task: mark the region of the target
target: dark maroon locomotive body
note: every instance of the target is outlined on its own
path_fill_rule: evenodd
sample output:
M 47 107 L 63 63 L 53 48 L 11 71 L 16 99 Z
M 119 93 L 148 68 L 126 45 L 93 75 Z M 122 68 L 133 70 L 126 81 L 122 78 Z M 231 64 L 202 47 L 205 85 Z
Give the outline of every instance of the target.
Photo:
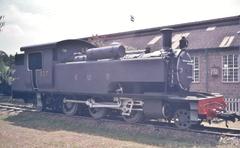
M 14 81 L 13 90 L 21 92 L 46 91 L 66 92 L 80 94 L 97 94 L 108 95 L 109 93 L 113 93 L 122 86 L 125 94 L 127 93 L 168 92 L 174 92 L 184 90 L 188 90 L 192 79 L 192 70 L 191 59 L 187 52 L 179 49 L 175 51 L 171 50 L 171 45 L 165 45 L 164 49 L 162 49 L 156 52 L 147 54 L 140 54 L 134 57 L 130 55 L 125 56 L 125 48 L 121 45 L 113 45 L 97 48 L 93 45 L 87 42 L 80 40 L 66 40 L 57 43 L 35 46 L 24 47 L 20 49 L 25 52 L 24 55 L 16 55 L 18 60 L 16 63 L 16 80 Z
M 192 63 L 191 58 L 186 50 L 179 49 L 173 50 L 171 47 L 171 29 L 162 30 L 163 48 L 155 52 L 144 54 L 126 54 L 124 46 L 117 44 L 98 48 L 88 42 L 81 40 L 69 40 L 43 45 L 24 47 L 20 49 L 24 51 L 24 55 L 16 55 L 15 76 L 15 80 L 13 86 L 13 92 L 14 96 L 36 99 L 37 105 L 40 109 L 49 109 L 49 108 L 61 110 L 66 114 L 73 115 L 84 106 L 88 108 L 91 115 L 95 118 L 101 118 L 107 114 L 109 109 L 114 110 L 119 110 L 126 121 L 131 122 L 138 122 L 144 117 L 163 118 L 174 122 L 179 128 L 185 128 L 199 122 L 203 119 L 211 119 L 217 116 L 218 112 L 224 111 L 225 106 L 224 99 L 221 95 L 215 95 L 203 93 L 188 92 L 192 78 Z M 201 108 L 207 104 L 213 104 L 209 106 Z

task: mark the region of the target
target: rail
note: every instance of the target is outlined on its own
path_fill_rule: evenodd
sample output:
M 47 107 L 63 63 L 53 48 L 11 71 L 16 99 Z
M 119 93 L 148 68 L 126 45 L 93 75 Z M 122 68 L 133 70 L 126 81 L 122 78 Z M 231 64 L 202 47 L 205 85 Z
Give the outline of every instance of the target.
M 63 114 L 59 113 L 51 112 L 40 112 L 36 111 L 33 107 L 15 104 L 9 103 L 1 103 L 0 101 L 0 111 L 7 112 L 31 112 L 36 114 L 36 116 L 40 114 L 49 115 L 57 117 L 75 118 L 81 120 L 86 120 L 90 121 L 95 122 L 99 125 L 100 121 L 102 123 L 101 126 L 104 126 L 106 123 L 108 128 L 110 123 L 111 130 L 113 128 L 112 124 L 119 128 L 119 126 L 126 126 L 129 131 L 130 127 L 132 130 L 136 130 L 141 129 L 138 131 L 151 131 L 151 133 L 157 133 L 159 136 L 159 133 L 166 133 L 166 131 L 170 132 L 173 135 L 180 132 L 182 134 L 189 135 L 194 134 L 198 134 L 193 136 L 205 135 L 204 136 L 210 135 L 215 136 L 220 136 L 236 138 L 240 138 L 240 130 L 238 129 L 225 128 L 215 127 L 200 126 L 196 126 L 187 130 L 183 129 L 176 128 L 173 123 L 162 122 L 155 120 L 146 121 L 143 123 L 139 123 L 131 124 L 123 121 L 119 118 L 118 117 L 114 118 L 101 119 L 97 120 L 87 116 L 67 116 Z

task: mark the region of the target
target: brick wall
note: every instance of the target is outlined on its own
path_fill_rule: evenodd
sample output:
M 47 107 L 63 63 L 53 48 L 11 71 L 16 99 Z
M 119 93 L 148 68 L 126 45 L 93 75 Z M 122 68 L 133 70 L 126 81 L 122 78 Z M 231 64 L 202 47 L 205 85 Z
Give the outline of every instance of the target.
M 238 54 L 239 56 L 240 52 L 239 49 L 213 49 L 209 50 L 203 50 L 193 51 L 195 50 L 190 51 L 190 55 L 199 57 L 200 69 L 200 82 L 198 83 L 192 83 L 191 86 L 191 90 L 194 91 L 201 91 L 206 92 L 208 89 L 208 92 L 213 92 L 220 93 L 227 97 L 240 97 L 240 82 L 234 82 L 225 83 L 227 82 L 222 82 L 222 57 L 225 55 L 234 54 Z M 213 69 L 218 69 L 218 75 L 212 75 L 211 73 Z M 239 76 L 240 74 L 240 69 L 239 71 Z M 207 71 L 206 69 L 207 67 L 208 69 Z M 239 78 L 240 80 L 240 75 Z M 207 73 L 208 70 L 208 74 Z

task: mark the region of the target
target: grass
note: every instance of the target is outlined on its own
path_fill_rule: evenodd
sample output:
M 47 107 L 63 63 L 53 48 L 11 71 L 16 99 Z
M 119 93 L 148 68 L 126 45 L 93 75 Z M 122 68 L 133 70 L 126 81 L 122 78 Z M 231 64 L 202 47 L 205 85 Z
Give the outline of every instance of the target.
M 78 134 L 82 134 L 82 133 L 93 136 L 98 136 L 128 142 L 134 142 L 148 145 L 152 146 L 169 147 L 211 147 L 216 145 L 216 143 L 203 143 L 200 145 L 193 141 L 184 138 L 184 136 L 176 138 L 174 137 L 170 137 L 162 136 L 161 133 L 157 134 L 152 134 L 135 131 L 132 131 L 128 129 L 124 129 L 121 127 L 106 127 L 96 121 L 94 122 L 87 122 L 82 120 L 74 119 L 70 117 L 64 117 L 52 116 L 40 113 L 22 113 L 16 116 L 2 117 L 0 115 L 0 120 L 6 121 L 10 123 L 15 126 L 18 126 L 37 130 L 49 132 L 62 131 L 66 131 L 73 132 Z M 63 147 L 60 145 L 65 145 L 65 143 L 53 143 L 55 142 L 49 144 L 53 146 L 59 145 L 56 147 Z

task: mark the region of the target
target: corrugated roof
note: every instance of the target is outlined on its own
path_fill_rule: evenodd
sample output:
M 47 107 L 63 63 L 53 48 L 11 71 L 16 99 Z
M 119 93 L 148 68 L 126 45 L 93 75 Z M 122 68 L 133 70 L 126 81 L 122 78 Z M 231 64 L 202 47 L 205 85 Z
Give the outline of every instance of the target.
M 225 45 L 221 47 L 225 47 L 234 46 L 236 47 L 240 46 L 240 36 L 238 33 L 239 29 L 240 31 L 240 26 L 238 23 L 237 25 L 217 26 L 214 30 L 210 31 L 205 30 L 209 27 L 204 27 L 196 29 L 188 29 L 190 30 L 185 29 L 184 31 L 175 31 L 173 34 L 173 48 L 177 48 L 178 46 L 178 42 L 181 36 L 185 36 L 189 42 L 188 49 L 199 49 L 214 48 L 218 48 L 219 46 L 222 42 L 225 37 L 233 37 L 229 39 L 229 42 L 225 43 L 229 45 Z M 149 42 L 162 33 L 158 32 L 160 33 L 152 35 L 134 36 L 129 36 L 125 38 L 117 39 L 118 40 L 110 39 L 106 40 L 106 43 L 109 43 L 113 41 L 116 41 L 128 46 L 134 47 L 138 49 L 143 49 L 147 47 Z M 151 47 L 154 49 L 158 49 L 162 47 L 162 40 L 161 38 Z M 175 41 L 174 39 L 175 37 L 176 39 Z M 178 36 L 179 38 L 176 37 Z M 230 40 L 231 39 L 231 43 Z

